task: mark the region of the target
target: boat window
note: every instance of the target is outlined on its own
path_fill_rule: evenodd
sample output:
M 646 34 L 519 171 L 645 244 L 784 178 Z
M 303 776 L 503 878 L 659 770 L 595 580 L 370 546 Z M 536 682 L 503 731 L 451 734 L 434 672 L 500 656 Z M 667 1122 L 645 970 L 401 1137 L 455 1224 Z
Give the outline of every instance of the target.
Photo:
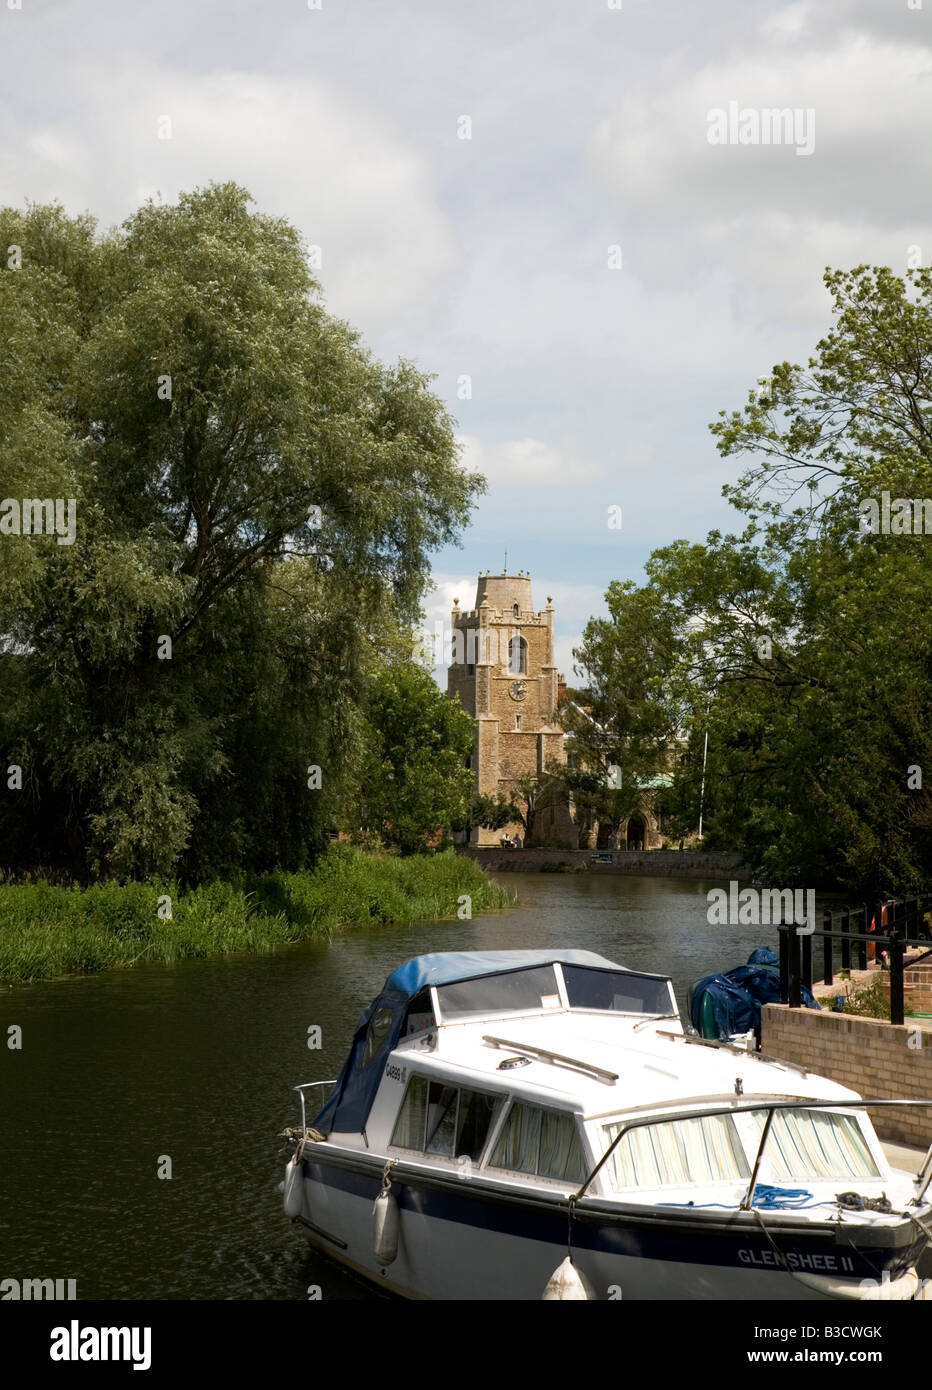
M 582 1182 L 586 1176 L 576 1119 L 571 1113 L 514 1102 L 492 1153 L 490 1164 L 497 1168 L 573 1182 Z
M 426 1152 L 443 1156 L 454 1157 L 458 1096 L 458 1090 L 454 1087 L 431 1082 L 428 1089 L 428 1108 Z
M 647 1187 L 733 1180 L 750 1177 L 751 1169 L 732 1116 L 718 1115 L 673 1120 L 637 1127 L 627 1131 L 614 1150 L 609 1163 L 616 1188 Z M 617 1136 L 622 1126 L 618 1123 L 604 1126 L 609 1143 Z
M 435 1022 L 429 991 L 424 990 L 420 993 L 409 1003 L 402 1032 L 403 1037 L 407 1037 L 426 1029 L 434 1026 Z
M 436 1156 L 479 1160 L 503 1098 L 460 1088 L 413 1075 L 410 1079 L 391 1140 L 393 1146 L 425 1152 Z
M 386 1040 L 392 1023 L 393 1013 L 392 1009 L 379 1009 L 371 1016 L 362 1063 L 363 1067 L 368 1066 L 381 1051 L 383 1044 Z
M 647 1014 L 669 1014 L 676 1011 L 667 977 L 658 977 L 565 964 L 562 968 L 570 1007 Z
M 427 1102 L 427 1081 L 423 1076 L 412 1075 L 408 1083 L 405 1095 L 392 1135 L 391 1144 L 398 1147 L 421 1150 L 424 1144 Z
M 561 1005 L 559 990 L 553 965 L 547 965 L 490 976 L 484 976 L 438 987 L 437 993 L 441 1016 L 444 1022 L 476 1015 L 498 1012 L 547 1009 L 559 1009 Z
M 848 1114 L 799 1108 L 775 1111 L 761 1166 L 761 1178 L 765 1181 L 792 1179 L 843 1179 L 851 1177 L 876 1177 L 880 1174 L 856 1117 Z M 753 1110 L 738 1118 L 747 1121 L 751 1146 L 756 1154 L 767 1112 Z
M 477 1092 L 462 1090 L 460 1094 L 460 1109 L 458 1127 L 457 1156 L 466 1156 L 477 1163 L 480 1159 L 494 1121 L 503 1102 L 503 1098 Z

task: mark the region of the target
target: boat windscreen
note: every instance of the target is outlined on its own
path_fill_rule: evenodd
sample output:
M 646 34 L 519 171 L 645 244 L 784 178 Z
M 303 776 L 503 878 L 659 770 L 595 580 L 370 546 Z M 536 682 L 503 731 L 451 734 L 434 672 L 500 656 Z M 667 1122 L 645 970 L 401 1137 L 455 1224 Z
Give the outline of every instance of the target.
M 562 968 L 570 1007 L 630 1013 L 670 1015 L 675 1011 L 675 1003 L 671 994 L 670 981 L 665 977 L 654 977 L 619 971 L 604 970 L 564 964 Z
M 549 1009 L 559 1009 L 562 1004 L 553 964 L 494 975 L 486 975 L 437 987 L 437 995 L 442 1021 L 448 1022 L 467 1017 L 498 1012 Z

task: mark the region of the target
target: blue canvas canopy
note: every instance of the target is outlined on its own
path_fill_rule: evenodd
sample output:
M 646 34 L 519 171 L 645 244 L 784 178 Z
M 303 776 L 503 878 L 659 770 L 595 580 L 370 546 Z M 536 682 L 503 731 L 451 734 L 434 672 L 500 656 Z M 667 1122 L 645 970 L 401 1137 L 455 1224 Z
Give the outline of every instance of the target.
M 690 988 L 688 1001 L 691 1020 L 700 1035 L 724 1041 L 731 1035 L 745 1033 L 752 1029 L 760 1036 L 761 1004 L 780 1001 L 780 984 L 777 955 L 769 948 L 763 947 L 752 952 L 746 965 L 698 979 Z M 801 985 L 801 1002 L 808 1008 L 819 1008 L 810 990 Z
M 592 952 L 578 950 L 518 950 L 514 951 L 434 953 L 409 959 L 390 973 L 380 994 L 365 1008 L 356 1025 L 349 1054 L 331 1095 L 312 1125 L 322 1133 L 363 1131 L 389 1054 L 398 1043 L 409 1002 L 427 988 L 494 974 L 557 962 L 606 969 L 618 969 L 618 965 Z M 380 1014 L 378 1032 L 371 1028 L 375 1014 Z M 371 1031 L 373 1045 L 369 1046 Z

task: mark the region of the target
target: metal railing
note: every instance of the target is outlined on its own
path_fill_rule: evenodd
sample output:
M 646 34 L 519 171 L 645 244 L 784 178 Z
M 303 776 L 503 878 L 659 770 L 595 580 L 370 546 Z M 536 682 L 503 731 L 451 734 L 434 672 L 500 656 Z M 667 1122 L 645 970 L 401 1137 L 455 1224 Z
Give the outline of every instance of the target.
M 834 942 L 840 942 L 841 971 L 852 969 L 852 947 L 857 949 L 858 969 L 867 970 L 869 945 L 887 956 L 889 965 L 891 1022 L 902 1025 L 905 1020 L 905 970 L 932 956 L 932 948 L 907 962 L 904 955 L 905 949 L 929 947 L 932 935 L 925 919 L 932 910 L 932 894 L 926 893 L 912 899 L 862 904 L 860 908 L 824 912 L 821 927 L 810 931 L 792 923 L 779 925 L 780 953 L 780 1003 L 801 1007 L 801 987 L 811 990 L 813 979 L 812 954 L 813 939 L 819 939 L 822 945 L 823 984 L 830 986 L 834 983 Z
M 336 1079 L 331 1080 L 315 1081 L 308 1083 L 302 1083 L 292 1088 L 299 1094 L 301 1107 L 302 1131 L 306 1133 L 307 1128 L 305 1091 L 317 1086 L 334 1087 L 336 1084 Z M 322 1102 L 318 1109 L 322 1108 Z

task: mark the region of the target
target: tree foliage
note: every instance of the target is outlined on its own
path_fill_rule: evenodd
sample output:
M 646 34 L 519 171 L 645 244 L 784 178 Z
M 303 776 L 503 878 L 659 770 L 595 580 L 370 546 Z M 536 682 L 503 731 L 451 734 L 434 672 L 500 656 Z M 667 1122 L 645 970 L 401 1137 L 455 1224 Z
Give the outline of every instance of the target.
M 367 726 L 366 751 L 363 759 L 359 818 L 362 824 L 378 832 L 383 842 L 396 847 L 403 853 L 420 853 L 437 841 L 446 827 L 461 825 L 466 818 L 473 778 L 468 762 L 474 742 L 474 721 L 459 703 L 442 695 L 429 672 L 411 661 L 387 667 L 374 676 L 366 709 Z
M 79 877 L 176 873 L 192 880 L 240 866 L 296 868 L 308 862 L 347 806 L 362 753 L 363 708 L 374 673 L 399 650 L 399 634 L 418 617 L 432 548 L 455 538 L 482 483 L 459 467 L 452 421 L 423 374 L 406 360 L 387 367 L 373 358 L 349 327 L 325 313 L 298 232 L 286 222 L 254 211 L 246 191 L 226 183 L 181 196 L 176 204 L 148 203 L 116 230 L 99 237 L 90 218 L 69 218 L 58 207 L 0 211 L 0 244 L 21 246 L 22 268 L 0 270 L 4 358 L 0 381 L 0 491 L 6 498 L 76 498 L 76 542 L 0 533 L 0 742 L 5 764 L 23 768 L 23 790 L 7 790 L 0 804 L 0 837 L 7 866 L 66 863 Z
M 865 526 L 869 500 L 932 498 L 932 272 L 920 269 L 901 279 L 886 268 L 826 272 L 836 320 L 805 367 L 779 363 L 741 411 L 723 412 L 712 428 L 723 456 L 748 459 L 744 473 L 724 491 L 746 519 L 740 534 L 710 533 L 705 544 L 674 543 L 652 554 L 642 588 L 612 586 L 609 619 L 588 629 L 584 657 L 595 672 L 594 690 L 607 693 L 603 714 L 631 732 L 636 747 L 650 746 L 652 733 L 678 728 L 689 743 L 676 768 L 675 797 L 681 825 L 694 829 L 698 820 L 703 746 L 709 733 L 704 808 L 708 846 L 736 848 L 775 879 L 835 880 L 856 893 L 906 891 L 928 882 L 932 868 L 932 800 L 920 781 L 932 768 L 932 536 L 896 526 L 874 532 Z M 646 684 L 630 668 L 643 658 L 652 662 Z

